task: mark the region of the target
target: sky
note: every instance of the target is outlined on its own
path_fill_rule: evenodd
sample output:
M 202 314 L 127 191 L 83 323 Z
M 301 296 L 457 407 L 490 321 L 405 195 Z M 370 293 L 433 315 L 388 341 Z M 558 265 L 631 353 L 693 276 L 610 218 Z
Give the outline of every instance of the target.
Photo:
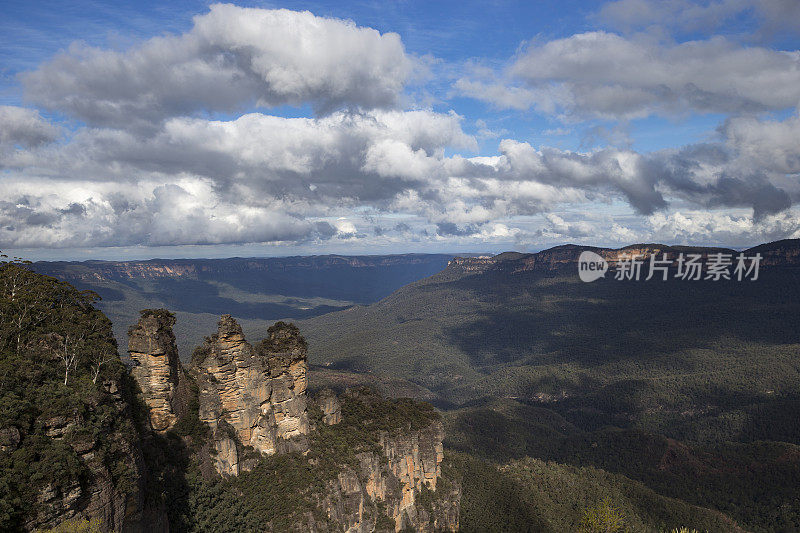
M 0 25 L 0 251 L 34 260 L 116 259 L 296 255 L 534 251 L 565 243 L 618 246 L 641 242 L 745 247 L 784 238 L 800 238 L 800 0 L 786 0 L 442 1 L 257 2 L 221 4 L 190 1 L 119 3 L 91 1 L 45 2 L 5 0 Z

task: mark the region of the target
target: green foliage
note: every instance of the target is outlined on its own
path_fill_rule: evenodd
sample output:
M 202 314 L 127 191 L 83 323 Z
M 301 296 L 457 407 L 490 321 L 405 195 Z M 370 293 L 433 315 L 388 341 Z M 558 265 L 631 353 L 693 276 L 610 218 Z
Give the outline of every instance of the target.
M 307 343 L 304 337 L 300 334 L 299 329 L 295 324 L 279 321 L 268 328 L 267 333 L 267 337 L 259 343 L 260 351 L 267 353 L 279 353 L 288 351 L 294 348 L 307 349 Z
M 31 272 L 20 262 L 0 263 L 0 429 L 19 434 L 19 442 L 0 454 L 0 530 L 17 530 L 24 519 L 39 510 L 32 503 L 41 489 L 49 485 L 56 491 L 68 488 L 89 478 L 90 474 L 76 449 L 92 449 L 96 460 L 107 470 L 116 489 L 124 493 L 134 488 L 129 450 L 138 433 L 131 418 L 122 413 L 118 398 L 106 388 L 116 388 L 122 396 L 130 395 L 126 379 L 127 373 L 116 352 L 116 346 L 108 319 L 94 307 L 98 295 L 88 291 L 80 291 L 66 283 Z
M 376 502 L 377 512 L 375 527 L 376 531 L 395 531 L 396 527 L 396 522 L 393 518 L 389 516 L 385 501 L 379 500 Z
M 661 436 L 637 431 L 606 428 L 589 432 L 581 431 L 550 411 L 537 406 L 527 406 L 511 400 L 503 400 L 445 413 L 446 445 L 498 463 L 528 455 L 563 464 L 564 468 L 593 467 L 640 482 L 660 495 L 725 513 L 747 529 L 757 531 L 792 530 L 800 528 L 800 504 L 794 495 L 800 482 L 800 447 L 788 443 L 760 442 L 721 445 L 711 447 L 689 446 Z M 687 524 L 712 529 L 678 508 L 662 515 L 664 528 Z M 556 483 L 547 489 L 557 494 L 561 483 Z M 583 472 L 582 477 L 589 477 L 590 470 Z
M 581 517 L 578 531 L 581 533 L 615 533 L 625 531 L 625 522 L 624 515 L 621 510 L 613 505 L 610 499 L 604 498 L 599 504 L 584 511 Z
M 36 530 L 36 533 L 101 533 L 100 523 L 99 519 L 88 520 L 75 518 L 61 522 L 58 526 L 52 528 Z
M 186 414 L 180 417 L 173 428 L 174 433 L 180 437 L 190 437 L 193 449 L 201 448 L 206 441 L 210 431 L 209 427 L 199 419 L 199 388 L 194 379 L 186 373 L 181 378 L 186 380 L 189 394 Z
M 315 506 L 311 490 L 320 480 L 313 466 L 300 454 L 284 454 L 262 458 L 254 469 L 231 478 L 205 481 L 195 472 L 190 475 L 191 490 L 190 503 L 194 531 L 221 531 L 238 532 L 261 531 L 287 531 L 292 524 L 304 521 L 304 514 Z
M 457 481 L 462 487 L 460 522 L 460 530 L 465 533 L 536 532 L 547 532 L 551 531 L 526 501 L 527 493 L 524 487 L 508 475 L 500 471 L 493 465 L 480 460 L 466 454 L 447 452 L 442 468 L 443 476 Z
M 725 533 L 739 531 L 734 523 L 720 514 L 659 495 L 641 483 L 620 475 L 589 467 L 582 468 L 527 458 L 501 467 L 466 454 L 446 452 L 443 474 L 461 481 L 463 493 L 461 504 L 461 526 L 463 531 L 532 531 L 546 533 L 560 533 L 566 531 L 606 531 L 602 527 L 611 527 L 610 531 L 632 531 L 647 533 L 663 533 L 680 524 L 690 523 L 699 526 L 703 531 Z M 486 513 L 488 508 L 499 512 Z

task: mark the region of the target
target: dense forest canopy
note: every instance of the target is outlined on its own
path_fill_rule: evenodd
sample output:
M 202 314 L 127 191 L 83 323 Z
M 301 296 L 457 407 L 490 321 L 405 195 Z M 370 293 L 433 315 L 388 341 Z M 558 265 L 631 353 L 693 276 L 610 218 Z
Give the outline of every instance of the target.
M 0 453 L 0 530 L 9 531 L 19 528 L 25 516 L 37 515 L 37 499 L 45 486 L 55 493 L 68 492 L 76 482 L 81 483 L 90 475 L 78 452 L 81 442 L 90 442 L 99 460 L 111 473 L 114 485 L 123 492 L 131 481 L 129 467 L 124 456 L 127 443 L 136 438 L 137 432 L 129 417 L 120 417 L 117 396 L 108 391 L 120 392 L 127 373 L 117 354 L 117 346 L 111 332 L 111 322 L 93 306 L 98 296 L 90 291 L 80 291 L 67 283 L 31 272 L 23 261 L 11 259 L 0 264 L 0 443 L 4 453 Z

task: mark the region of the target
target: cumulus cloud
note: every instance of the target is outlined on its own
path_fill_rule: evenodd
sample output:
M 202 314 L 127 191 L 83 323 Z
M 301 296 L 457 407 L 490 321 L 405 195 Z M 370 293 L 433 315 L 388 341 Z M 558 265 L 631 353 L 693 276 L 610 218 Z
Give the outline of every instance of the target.
M 60 133 L 60 128 L 48 122 L 35 110 L 14 106 L 0 105 L 0 147 L 12 148 L 19 146 L 28 148 L 54 141 Z
M 70 129 L 54 126 L 33 109 L 0 105 L 0 248 L 95 246 L 353 242 L 373 238 L 388 242 L 525 242 L 679 240 L 695 241 L 712 235 L 724 242 L 798 234 L 796 204 L 800 198 L 800 117 L 768 119 L 745 112 L 790 108 L 800 102 L 800 57 L 798 53 L 743 47 L 723 38 L 667 45 L 601 31 L 523 47 L 498 81 L 488 69 L 476 67 L 455 84 L 456 90 L 502 108 L 529 109 L 578 120 L 590 116 L 622 118 L 698 110 L 734 112 L 720 127 L 715 141 L 648 153 L 622 148 L 563 150 L 509 138 L 509 132 L 480 120 L 473 123 L 476 136 L 465 133 L 458 113 L 396 107 L 414 65 L 397 36 L 306 13 L 215 5 L 183 35 L 154 38 L 124 53 L 76 45 L 23 77 L 29 101 L 85 122 Z M 318 113 L 301 119 L 271 116 L 258 107 L 310 103 Z M 565 206 L 590 212 L 609 209 L 617 216 L 579 218 L 562 213 Z M 590 130 L 590 135 L 626 137 L 627 129 Z M 496 149 L 476 156 L 479 140 L 496 139 Z M 223 111 L 238 111 L 232 119 L 213 119 Z M 564 135 L 570 130 L 555 128 L 545 134 Z
M 454 86 L 465 95 L 484 100 L 502 108 L 522 109 L 532 107 L 547 112 L 556 111 L 566 116 L 629 119 L 655 114 L 672 115 L 691 111 L 725 113 L 752 112 L 793 108 L 800 102 L 800 51 L 780 51 L 759 47 L 744 47 L 723 37 L 673 44 L 662 44 L 648 40 L 630 38 L 597 30 L 539 44 L 534 42 L 517 55 L 505 71 L 505 84 L 490 84 L 465 78 L 459 79 Z
M 711 208 L 750 207 L 756 220 L 785 211 L 800 197 L 798 181 L 800 150 L 794 142 L 800 122 L 796 116 L 782 121 L 761 121 L 744 117 L 729 120 L 720 130 L 723 142 L 643 154 L 627 149 L 609 148 L 584 152 L 565 151 L 508 139 L 499 142 L 497 155 L 469 157 L 445 154 L 454 145 L 474 149 L 476 140 L 462 131 L 460 116 L 426 111 L 375 111 L 358 113 L 338 112 L 320 118 L 283 118 L 254 113 L 229 121 L 171 118 L 154 137 L 145 138 L 117 130 L 84 128 L 67 143 L 47 144 L 17 151 L 15 158 L 28 164 L 17 168 L 4 186 L 5 233 L 0 233 L 0 244 L 14 246 L 79 242 L 83 245 L 257 242 L 364 236 L 347 222 L 319 227 L 322 219 L 362 209 L 420 217 L 434 225 L 438 236 L 500 235 L 499 219 L 547 213 L 563 204 L 611 203 L 622 198 L 639 214 L 650 215 L 666 208 L 672 200 Z M 587 226 L 549 221 L 548 233 L 578 237 L 591 231 Z
M 598 13 L 598 18 L 611 27 L 626 32 L 639 31 L 654 27 L 663 28 L 675 33 L 689 33 L 701 30 L 708 31 L 717 29 L 735 18 L 753 10 L 760 23 L 759 37 L 770 36 L 778 32 L 800 32 L 800 4 L 794 0 L 714 0 L 706 2 L 699 2 L 691 0 L 617 0 L 603 4 Z
M 27 98 L 35 104 L 66 113 L 90 124 L 129 127 L 136 124 L 147 125 L 169 117 L 186 115 L 201 111 L 239 111 L 253 105 L 264 106 L 311 103 L 321 112 L 348 106 L 370 108 L 394 106 L 413 67 L 398 35 L 360 27 L 349 21 L 318 17 L 309 12 L 244 8 L 226 4 L 213 4 L 209 13 L 195 17 L 193 29 L 181 35 L 154 38 L 124 53 L 76 44 L 22 78 Z
M 4 190 L 13 200 L 0 202 L 0 243 L 6 247 L 54 247 L 99 246 L 208 244 L 298 241 L 330 238 L 336 232 L 329 223 L 319 221 L 315 222 L 293 214 L 291 204 L 277 201 L 258 206 L 226 201 L 216 194 L 207 180 L 185 178 L 170 184 L 141 183 L 127 187 L 98 186 L 94 183 L 66 183 L 49 180 L 15 185 Z
M 643 234 L 655 241 L 665 241 L 679 243 L 726 243 L 732 246 L 749 246 L 755 243 L 772 241 L 785 238 L 800 238 L 800 215 L 795 210 L 768 216 L 756 221 L 745 213 L 737 213 L 714 211 L 680 210 L 670 213 L 657 213 L 647 219 Z

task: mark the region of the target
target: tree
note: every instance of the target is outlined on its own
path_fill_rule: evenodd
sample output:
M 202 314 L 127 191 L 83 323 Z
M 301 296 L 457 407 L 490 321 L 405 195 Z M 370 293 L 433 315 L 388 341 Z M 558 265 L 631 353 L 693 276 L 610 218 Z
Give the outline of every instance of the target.
M 116 359 L 116 347 L 113 340 L 109 341 L 107 333 L 110 329 L 110 321 L 92 305 L 100 298 L 94 291 L 80 291 L 68 284 L 51 277 L 39 275 L 26 268 L 27 262 L 16 259 L 9 261 L 0 261 L 0 350 L 11 347 L 17 355 L 32 344 L 46 351 L 61 362 L 64 374 L 64 384 L 68 385 L 71 372 L 81 365 L 91 368 L 92 378 L 95 384 L 104 366 Z
M 46 304 L 47 292 L 46 288 L 42 286 L 42 280 L 18 262 L 2 262 L 0 266 L 2 273 L 0 277 L 0 322 L 4 327 L 0 332 L 3 342 L 0 348 L 13 343 L 15 352 L 20 353 L 23 335 L 39 326 L 46 318 L 49 310 Z
M 581 519 L 579 529 L 580 533 L 613 533 L 620 532 L 625 530 L 624 521 L 624 517 L 620 509 L 614 507 L 610 499 L 605 497 L 597 506 L 585 510 Z

